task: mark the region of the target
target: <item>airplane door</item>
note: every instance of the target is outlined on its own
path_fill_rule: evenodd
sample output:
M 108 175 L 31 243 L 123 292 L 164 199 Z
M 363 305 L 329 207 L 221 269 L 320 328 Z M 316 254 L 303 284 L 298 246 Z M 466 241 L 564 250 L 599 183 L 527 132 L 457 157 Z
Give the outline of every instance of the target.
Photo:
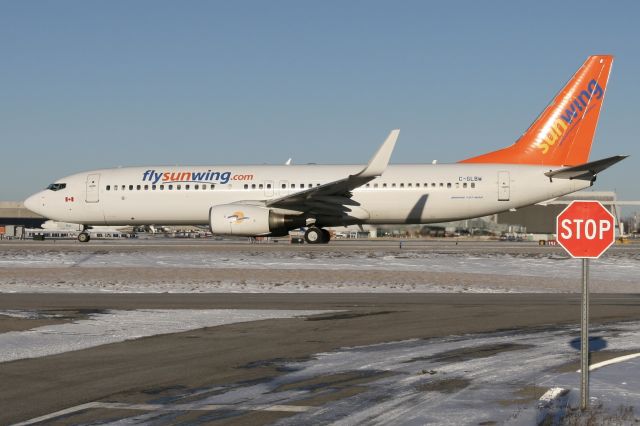
M 99 186 L 100 174 L 91 174 L 87 176 L 86 187 L 86 203 L 95 203 L 99 201 Z
M 272 197 L 274 193 L 273 185 L 273 181 L 272 181 L 268 180 L 270 181 L 265 181 L 264 185 L 265 195 L 267 197 Z
M 498 171 L 498 201 L 509 201 L 510 197 L 510 175 L 508 171 Z

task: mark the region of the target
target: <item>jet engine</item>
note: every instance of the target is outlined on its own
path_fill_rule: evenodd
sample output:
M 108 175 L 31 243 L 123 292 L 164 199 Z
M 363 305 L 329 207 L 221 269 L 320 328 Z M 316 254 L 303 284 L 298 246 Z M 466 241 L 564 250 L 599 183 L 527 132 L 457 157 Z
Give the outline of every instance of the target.
M 288 215 L 277 213 L 270 209 L 258 206 L 238 204 L 226 204 L 224 205 L 217 205 L 210 208 L 209 217 L 210 231 L 215 234 L 220 234 L 244 236 L 282 236 L 287 235 L 290 230 L 305 226 L 305 219 L 300 215 Z

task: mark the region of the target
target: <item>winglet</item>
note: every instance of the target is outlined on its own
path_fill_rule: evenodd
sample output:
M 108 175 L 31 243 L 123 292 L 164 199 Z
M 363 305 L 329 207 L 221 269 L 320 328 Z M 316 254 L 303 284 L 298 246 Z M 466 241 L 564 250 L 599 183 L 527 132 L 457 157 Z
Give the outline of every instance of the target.
M 388 164 L 400 131 L 399 129 L 393 129 L 384 142 L 370 160 L 367 166 L 361 171 L 354 176 L 362 178 L 373 178 L 382 175 Z

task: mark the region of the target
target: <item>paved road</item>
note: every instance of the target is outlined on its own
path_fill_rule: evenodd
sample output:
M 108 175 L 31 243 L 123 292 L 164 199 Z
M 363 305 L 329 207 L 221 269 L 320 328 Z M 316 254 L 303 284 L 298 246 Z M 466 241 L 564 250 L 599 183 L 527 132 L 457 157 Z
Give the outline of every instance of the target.
M 136 404 L 155 402 L 189 389 L 205 388 L 242 382 L 266 380 L 282 374 L 274 360 L 306 358 L 314 354 L 346 346 L 363 345 L 414 338 L 424 338 L 511 329 L 552 328 L 556 325 L 579 323 L 579 295 L 509 294 L 495 295 L 469 294 L 121 294 L 2 294 L 0 309 L 19 309 L 66 312 L 71 316 L 80 315 L 93 310 L 158 308 L 169 309 L 196 309 L 216 308 L 340 310 L 344 312 L 307 319 L 302 318 L 258 321 L 156 336 L 47 357 L 0 364 L 0 424 L 22 421 L 77 405 L 97 401 Z M 593 323 L 640 319 L 640 295 L 593 295 L 591 315 Z M 285 411 L 236 411 L 231 407 L 218 420 L 225 424 L 268 423 L 295 413 Z M 66 417 L 62 424 L 109 419 L 137 413 L 112 408 L 95 407 Z M 334 398 L 352 395 L 365 378 L 341 378 L 353 384 L 343 388 Z M 175 421 L 203 421 L 203 413 L 184 412 Z

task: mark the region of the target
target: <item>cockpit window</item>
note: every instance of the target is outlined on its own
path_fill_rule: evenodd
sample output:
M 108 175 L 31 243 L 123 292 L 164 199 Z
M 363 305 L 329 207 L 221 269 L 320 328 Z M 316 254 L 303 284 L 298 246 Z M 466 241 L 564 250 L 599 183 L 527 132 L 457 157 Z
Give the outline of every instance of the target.
M 53 191 L 57 191 L 65 188 L 66 187 L 66 183 L 52 183 L 46 188 Z

